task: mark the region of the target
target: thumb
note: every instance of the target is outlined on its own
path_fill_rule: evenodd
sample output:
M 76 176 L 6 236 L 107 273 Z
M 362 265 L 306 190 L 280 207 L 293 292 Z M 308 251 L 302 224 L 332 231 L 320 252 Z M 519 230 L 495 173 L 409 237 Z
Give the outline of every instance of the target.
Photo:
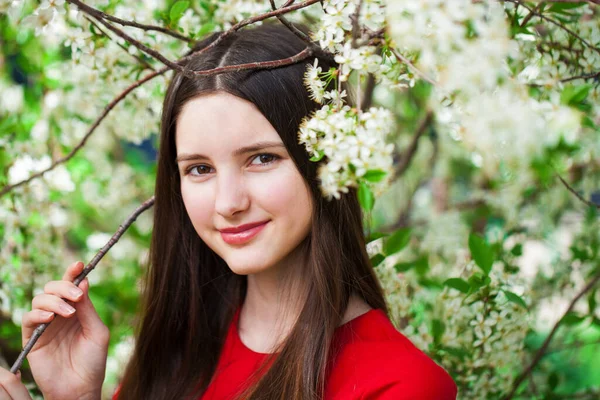
M 77 311 L 76 315 L 81 323 L 84 334 L 88 337 L 97 337 L 98 333 L 106 328 L 99 316 L 89 296 L 89 281 L 87 277 L 77 286 L 84 292 L 83 298 L 73 306 L 76 307 Z

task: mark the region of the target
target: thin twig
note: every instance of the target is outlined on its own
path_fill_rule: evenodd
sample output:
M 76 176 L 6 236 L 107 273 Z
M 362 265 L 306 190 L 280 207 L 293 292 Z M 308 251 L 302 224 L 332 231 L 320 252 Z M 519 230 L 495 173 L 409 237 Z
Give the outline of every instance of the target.
M 114 42 L 128 54 L 138 61 L 148 69 L 155 71 L 155 69 L 145 60 L 141 57 L 134 54 L 131 54 L 125 46 L 117 41 Z M 110 36 L 99 27 L 93 19 L 87 16 L 84 16 L 100 33 L 104 35 L 108 38 L 112 40 L 113 40 Z
M 137 28 L 141 29 L 145 31 L 155 31 L 163 33 L 171 36 L 177 39 L 190 43 L 194 42 L 194 39 L 185 36 L 179 33 L 160 26 L 141 24 L 134 21 L 129 21 L 121 19 L 112 15 L 107 14 L 99 10 L 94 9 L 97 13 L 100 18 L 113 22 L 117 23 L 123 26 L 128 26 Z M 91 7 L 80 2 L 76 1 L 67 0 L 67 2 L 71 3 L 80 8 L 80 4 L 83 4 L 87 7 L 91 8 Z
M 541 7 L 542 7 L 544 3 L 539 3 L 534 9 L 534 11 L 530 11 L 529 13 L 524 19 L 520 25 L 520 27 L 525 27 L 528 22 L 535 16 L 535 13 L 533 12 L 538 12 L 540 8 Z M 517 7 L 521 4 L 517 4 L 516 7 Z M 515 13 L 519 11 L 515 10 Z
M 510 400 L 514 395 L 518 387 L 531 372 L 542 358 L 556 332 L 566 314 L 568 314 L 573 308 L 577 301 L 595 286 L 600 280 L 600 272 L 593 277 L 571 301 L 567 309 L 560 318 L 554 325 L 549 335 L 548 335 L 530 363 L 520 375 L 515 379 L 511 390 L 504 400 Z
M 296 27 L 282 15 L 277 15 L 278 20 L 284 25 L 292 32 L 304 41 L 310 46 L 315 46 L 315 44 L 310 38 L 310 37 Z M 273 11 L 277 10 L 274 0 L 269 0 Z M 283 6 L 286 6 L 293 3 L 295 0 L 290 0 Z
M 557 174 L 557 176 L 566 188 L 572 193 L 581 201 L 585 203 L 586 205 L 600 209 L 600 204 L 597 204 L 593 202 L 589 201 L 582 196 L 565 181 L 561 176 Z
M 561 82 L 569 82 L 571 81 L 580 79 L 585 80 L 592 79 L 596 79 L 600 78 L 600 71 L 598 72 L 592 73 L 575 76 L 570 77 L 561 79 Z
M 428 111 L 425 117 L 420 124 L 410 144 L 403 154 L 399 163 L 394 172 L 393 180 L 400 176 L 405 172 L 408 167 L 418 148 L 418 142 L 420 138 L 427 130 L 431 123 L 433 119 L 433 111 Z
M 138 41 L 120 29 L 107 22 L 104 16 L 107 14 L 85 4 L 79 0 L 65 0 L 68 2 L 75 5 L 85 13 L 95 18 L 108 29 L 130 43 L 141 51 L 151 56 L 172 69 L 185 73 L 187 76 L 191 77 L 190 72 L 176 63 L 168 59 L 160 53 Z
M 17 183 L 3 187 L 0 191 L 0 197 L 13 190 L 33 180 L 42 176 L 55 168 L 59 165 L 64 163 L 71 159 L 85 144 L 91 135 L 99 125 L 101 121 L 105 118 L 112 109 L 132 91 L 146 82 L 164 73 L 170 69 L 164 66 L 161 70 L 156 71 L 137 81 L 128 87 L 107 105 L 100 116 L 96 120 L 88 130 L 77 146 L 74 147 L 67 155 L 56 160 L 47 168 L 32 175 L 26 179 Z
M 186 77 L 191 78 L 195 75 L 203 75 L 189 70 L 181 65 L 182 60 L 175 62 L 169 60 L 161 54 L 136 40 L 121 30 L 106 22 L 102 17 L 102 13 L 98 10 L 83 3 L 79 0 L 66 0 L 69 2 L 77 5 L 81 10 L 94 17 L 107 28 L 133 45 L 141 51 L 153 57 L 167 66 L 185 75 Z M 215 46 L 226 37 L 242 27 L 246 25 L 266 19 L 271 17 L 280 15 L 312 5 L 321 0 L 309 0 L 296 5 L 292 5 L 269 12 L 253 17 L 245 19 L 236 24 L 227 31 L 219 36 L 215 41 L 200 51 L 200 53 L 211 47 Z
M 436 82 L 426 74 L 421 71 L 409 60 L 401 54 L 395 49 L 390 47 L 390 50 L 398 60 L 399 61 L 405 64 L 411 69 L 418 75 L 419 75 L 428 82 L 435 86 Z
M 596 5 L 600 5 L 600 0 L 534 0 L 534 2 L 545 3 L 590 3 Z
M 557 26 L 563 30 L 579 40 L 587 46 L 600 54 L 600 48 L 595 47 L 580 36 L 576 33 L 562 24 L 538 12 L 524 4 L 521 0 L 504 0 L 518 5 L 523 7 L 528 10 L 536 16 L 548 22 Z
M 124 233 L 135 220 L 141 214 L 148 209 L 153 206 L 155 200 L 153 196 L 140 205 L 119 227 L 110 239 L 97 253 L 90 262 L 76 278 L 73 282 L 77 287 L 95 267 L 98 263 L 117 242 Z M 31 337 L 25 346 L 10 370 L 10 372 L 14 374 L 18 371 L 26 357 L 44 331 L 55 319 L 48 322 L 40 324 L 34 331 Z
M 360 12 L 363 4 L 363 0 L 359 0 L 359 2 L 357 6 L 356 7 L 355 13 L 351 16 L 352 26 L 352 39 L 351 44 L 352 48 L 357 48 L 357 41 L 359 34 L 359 22 Z

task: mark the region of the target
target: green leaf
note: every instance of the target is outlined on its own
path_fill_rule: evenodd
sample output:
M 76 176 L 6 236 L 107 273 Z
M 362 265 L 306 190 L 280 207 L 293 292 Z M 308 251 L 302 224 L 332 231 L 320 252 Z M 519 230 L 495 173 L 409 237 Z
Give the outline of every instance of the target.
M 216 26 L 217 25 L 213 22 L 208 22 L 202 25 L 202 26 L 196 34 L 195 36 L 198 37 L 202 37 L 207 34 L 213 31 Z
M 583 316 L 581 316 L 572 311 L 568 313 L 561 319 L 561 323 L 565 324 L 566 325 L 575 325 L 583 321 L 586 318 Z
M 365 179 L 371 182 L 378 182 L 382 180 L 387 174 L 385 171 L 381 170 L 368 170 L 363 177 Z
M 469 292 L 470 286 L 468 282 L 461 278 L 451 278 L 444 281 L 444 285 L 457 290 L 461 292 L 466 294 Z
M 373 208 L 375 199 L 373 194 L 369 187 L 365 183 L 361 181 L 359 184 L 358 195 L 359 202 L 362 208 L 366 211 L 371 211 Z
M 468 282 L 471 288 L 470 289 L 469 293 L 471 293 L 475 292 L 481 288 L 482 287 L 488 285 L 491 281 L 491 280 L 488 275 L 484 275 L 478 272 L 477 272 L 468 278 Z
M 433 319 L 432 322 L 431 330 L 432 336 L 435 342 L 438 343 L 441 338 L 441 337 L 445 330 L 445 326 L 444 322 L 438 319 Z
M 561 95 L 561 103 L 567 105 L 571 106 L 575 106 L 579 104 L 585 100 L 588 95 L 592 85 L 588 84 L 576 86 L 566 86 Z
M 369 243 L 380 238 L 386 237 L 390 235 L 389 234 L 381 232 L 373 232 L 367 237 L 366 242 Z
M 310 159 L 310 161 L 314 161 L 315 162 L 319 161 L 323 158 L 324 154 L 324 151 L 318 150 L 317 151 L 317 155 L 313 155 Z
M 383 254 L 379 253 L 370 258 L 370 259 L 372 266 L 375 267 L 379 265 L 385 258 L 385 257 Z
M 189 1 L 181 0 L 173 4 L 173 5 L 170 10 L 169 17 L 171 25 L 176 25 L 185 12 L 189 6 Z
M 411 228 L 403 228 L 398 230 L 385 240 L 383 247 L 384 254 L 388 255 L 396 253 L 402 250 L 408 244 L 410 240 Z
M 455 357 L 460 358 L 461 360 L 470 355 L 471 353 L 472 352 L 466 350 L 463 348 L 458 348 L 442 346 L 441 345 L 440 349 Z
M 523 253 L 523 246 L 521 243 L 517 243 L 510 251 L 510 253 L 515 256 L 521 256 Z
M 396 272 L 401 273 L 405 272 L 414 267 L 415 267 L 415 263 L 413 262 L 401 262 L 394 265 L 394 270 L 395 268 Z
M 494 255 L 491 246 L 481 237 L 475 234 L 471 233 L 469 236 L 469 248 L 473 259 L 478 266 L 483 270 L 486 275 L 490 272 L 494 259 Z
M 527 310 L 527 305 L 523 298 L 516 294 L 510 291 L 504 290 L 503 291 L 509 301 L 518 305 L 522 307 L 526 310 Z
M 587 297 L 588 301 L 588 307 L 590 314 L 593 314 L 596 308 L 597 304 L 596 299 L 595 300 L 597 289 L 594 289 L 589 293 Z
M 551 391 L 552 391 L 555 389 L 559 382 L 559 378 L 556 372 L 553 372 L 548 376 L 547 381 L 547 382 Z
M 579 3 L 571 3 L 559 2 L 557 3 L 553 3 L 551 7 L 547 10 L 549 12 L 569 14 L 563 12 L 566 10 L 574 9 L 583 6 L 587 4 L 585 2 Z

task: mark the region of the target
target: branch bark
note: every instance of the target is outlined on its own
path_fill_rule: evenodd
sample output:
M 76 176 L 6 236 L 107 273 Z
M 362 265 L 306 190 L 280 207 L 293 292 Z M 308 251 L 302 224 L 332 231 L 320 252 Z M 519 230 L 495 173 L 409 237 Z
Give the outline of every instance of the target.
M 154 196 L 140 205 L 119 227 L 110 239 L 97 253 L 90 262 L 76 278 L 73 282 L 77 287 L 81 282 L 95 267 L 98 263 L 114 245 L 137 218 L 142 213 L 153 206 L 155 200 Z M 18 371 L 26 357 L 45 330 L 55 319 L 47 323 L 40 324 L 34 331 L 31 337 L 13 365 L 10 370 L 10 372 L 15 373 Z

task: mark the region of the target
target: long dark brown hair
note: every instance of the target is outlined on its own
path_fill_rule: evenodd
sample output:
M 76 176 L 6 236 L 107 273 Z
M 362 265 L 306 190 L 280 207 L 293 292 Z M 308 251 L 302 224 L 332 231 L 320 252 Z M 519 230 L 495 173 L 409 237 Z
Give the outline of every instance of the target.
M 323 396 L 333 335 L 341 321 L 353 292 L 374 308 L 388 312 L 382 290 L 366 252 L 361 209 L 354 189 L 342 195 L 341 199 L 329 201 L 322 196 L 317 175 L 318 162 L 309 161 L 309 155 L 298 141 L 297 133 L 302 119 L 321 106 L 310 98 L 303 81 L 305 69 L 317 57 L 324 71 L 338 65 L 326 54 L 317 54 L 299 63 L 273 69 L 249 70 L 190 79 L 177 72 L 173 76 L 164 99 L 155 191 L 154 222 L 149 261 L 140 302 L 140 323 L 136 326 L 134 351 L 125 371 L 119 398 L 123 400 L 138 399 L 195 399 L 205 391 L 214 373 L 229 325 L 237 308 L 244 302 L 248 277 L 233 273 L 224 261 L 201 240 L 190 221 L 182 200 L 176 157 L 175 134 L 176 120 L 186 102 L 202 94 L 224 91 L 253 103 L 277 131 L 311 193 L 313 207 L 311 231 L 301 245 L 306 251 L 304 294 L 297 321 L 277 354 L 273 353 L 267 360 L 273 363 L 238 398 L 257 400 L 319 399 Z M 214 47 L 192 59 L 186 66 L 193 70 L 205 70 L 222 66 L 287 58 L 304 50 L 306 43 L 281 24 L 265 22 L 261 25 L 238 31 Z M 215 33 L 196 44 L 197 48 L 203 48 L 219 36 Z M 296 24 L 302 31 L 308 32 L 305 26 Z

